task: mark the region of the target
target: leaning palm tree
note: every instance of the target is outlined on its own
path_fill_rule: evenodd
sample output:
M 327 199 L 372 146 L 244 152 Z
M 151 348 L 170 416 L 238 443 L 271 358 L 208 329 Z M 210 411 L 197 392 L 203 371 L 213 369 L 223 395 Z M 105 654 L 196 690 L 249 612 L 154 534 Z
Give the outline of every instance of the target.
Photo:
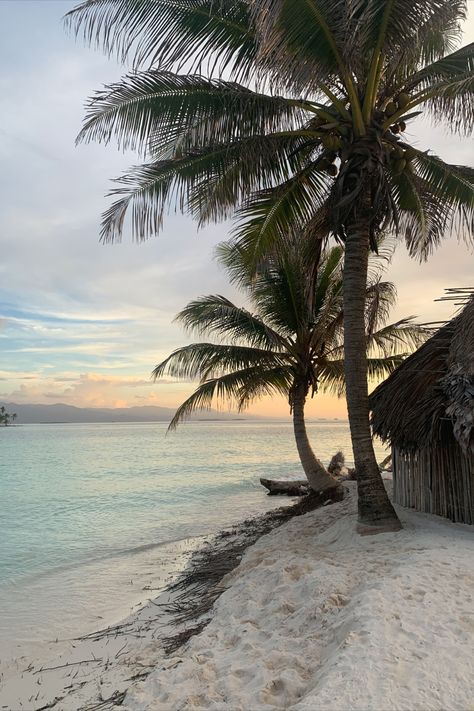
M 200 335 L 220 336 L 220 342 L 194 343 L 176 350 L 153 370 L 155 380 L 165 375 L 180 378 L 201 380 L 196 390 L 177 410 L 169 426 L 171 430 L 196 410 L 210 407 L 215 398 L 235 402 L 240 411 L 262 395 L 277 394 L 287 396 L 292 414 L 295 440 L 303 469 L 312 488 L 318 492 L 338 485 L 313 452 L 306 431 L 304 412 L 308 395 L 328 391 L 341 395 L 344 391 L 342 279 L 343 250 L 337 246 L 324 253 L 317 269 L 308 269 L 308 256 L 300 241 L 291 240 L 262 264 L 255 278 L 248 273 L 246 256 L 237 244 L 225 243 L 219 248 L 220 256 L 231 276 L 243 289 L 251 304 L 252 311 L 235 305 L 221 295 L 206 296 L 190 302 L 176 317 L 187 329 Z M 396 295 L 393 283 L 381 281 L 378 268 L 372 275 L 366 290 L 366 342 L 369 372 L 375 378 L 384 378 L 402 361 L 403 354 L 424 341 L 427 331 L 409 318 L 387 325 L 386 320 Z
M 413 144 L 405 132 L 410 122 L 424 110 L 452 130 L 470 132 L 474 124 L 474 44 L 459 48 L 460 28 L 466 9 L 465 0 L 219 0 L 86 0 L 68 15 L 68 22 L 89 41 L 134 62 L 134 73 L 94 96 L 79 140 L 108 141 L 115 136 L 122 147 L 142 149 L 147 161 L 122 177 L 122 186 L 113 191 L 117 199 L 104 214 L 102 236 L 105 241 L 119 239 L 128 213 L 135 238 L 144 239 L 160 231 L 166 206 L 173 202 L 203 222 L 229 217 L 240 210 L 239 236 L 255 259 L 289 231 L 296 233 L 324 207 L 333 233 L 345 246 L 344 285 L 345 353 L 347 400 L 359 494 L 359 521 L 389 530 L 400 525 L 385 492 L 373 450 L 369 421 L 364 320 L 368 254 L 382 229 L 402 234 L 411 254 L 425 259 L 445 234 L 455 231 L 471 238 L 474 207 L 474 170 L 446 162 Z

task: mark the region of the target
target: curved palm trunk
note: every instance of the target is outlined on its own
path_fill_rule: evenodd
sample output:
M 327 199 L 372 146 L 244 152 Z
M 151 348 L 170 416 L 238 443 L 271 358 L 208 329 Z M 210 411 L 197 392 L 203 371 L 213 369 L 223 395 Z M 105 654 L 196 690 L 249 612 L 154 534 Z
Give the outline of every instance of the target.
M 310 485 L 313 490 L 318 492 L 327 489 L 337 487 L 339 484 L 329 473 L 321 462 L 316 458 L 309 442 L 306 430 L 304 415 L 304 409 L 306 398 L 306 394 L 302 385 L 295 389 L 292 402 L 293 414 L 293 424 L 296 443 L 302 466 Z
M 348 411 L 358 488 L 358 507 L 359 521 L 362 526 L 374 527 L 372 532 L 400 530 L 401 524 L 387 495 L 374 453 L 369 418 L 365 321 L 365 297 L 368 266 L 369 244 L 369 231 L 365 220 L 363 224 L 354 225 L 347 237 L 345 250 L 343 289 L 344 329 L 344 362 Z

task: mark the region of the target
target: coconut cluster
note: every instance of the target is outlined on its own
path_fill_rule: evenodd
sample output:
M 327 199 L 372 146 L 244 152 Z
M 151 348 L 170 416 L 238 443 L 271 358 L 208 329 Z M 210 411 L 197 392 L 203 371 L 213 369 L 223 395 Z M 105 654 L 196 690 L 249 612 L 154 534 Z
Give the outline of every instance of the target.
M 338 174 L 338 158 L 343 162 L 346 158 L 346 149 L 351 144 L 352 132 L 352 125 L 350 121 L 342 119 L 339 113 L 334 108 L 326 110 L 317 110 L 317 117 L 312 123 L 312 127 L 322 134 L 321 143 L 324 151 L 318 163 L 318 168 L 335 178 Z M 416 150 L 400 143 L 399 134 L 406 130 L 406 123 L 402 118 L 398 118 L 390 126 L 388 131 L 384 131 L 383 141 L 385 148 L 387 161 L 396 175 L 400 175 L 406 170 L 412 171 L 411 161 L 417 154 Z M 382 111 L 376 111 L 374 117 L 374 129 L 379 130 L 390 121 L 390 117 L 398 115 L 409 105 L 412 98 L 407 92 L 401 92 L 397 97 L 390 100 Z
M 392 100 L 387 103 L 385 107 L 385 118 L 389 119 L 396 114 L 407 107 L 411 100 L 411 96 L 405 92 L 401 92 L 398 96 L 396 100 Z M 406 130 L 406 123 L 401 119 L 399 119 L 390 126 L 391 133 L 398 134 Z

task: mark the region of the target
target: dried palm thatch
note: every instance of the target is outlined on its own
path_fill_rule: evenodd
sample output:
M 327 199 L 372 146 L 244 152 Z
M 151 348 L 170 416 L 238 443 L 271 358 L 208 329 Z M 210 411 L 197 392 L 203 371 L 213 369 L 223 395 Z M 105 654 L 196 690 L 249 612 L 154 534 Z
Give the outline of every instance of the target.
M 461 312 L 441 328 L 374 391 L 370 398 L 373 430 L 383 441 L 391 443 L 394 456 L 394 498 L 398 503 L 468 523 L 474 522 L 474 290 L 458 291 L 454 298 L 464 298 L 465 304 Z
M 465 452 L 474 450 L 474 297 L 471 296 L 461 313 L 441 328 L 372 393 L 370 398 L 374 433 L 404 451 L 417 450 L 436 442 L 449 443 L 454 435 Z

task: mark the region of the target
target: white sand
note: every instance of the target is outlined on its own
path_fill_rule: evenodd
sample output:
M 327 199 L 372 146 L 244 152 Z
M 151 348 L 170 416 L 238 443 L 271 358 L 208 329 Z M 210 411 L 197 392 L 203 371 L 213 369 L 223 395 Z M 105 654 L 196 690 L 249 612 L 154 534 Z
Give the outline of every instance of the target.
M 114 692 L 130 688 L 121 708 L 131 711 L 172 711 L 201 709 L 233 711 L 287 710 L 310 711 L 415 710 L 474 711 L 474 529 L 438 518 L 398 509 L 405 527 L 402 532 L 362 538 L 355 533 L 355 484 L 347 482 L 349 496 L 342 502 L 293 519 L 264 537 L 248 549 L 240 566 L 224 580 L 230 587 L 217 601 L 212 622 L 171 658 L 164 658 L 159 641 L 164 620 L 157 621 L 160 609 L 151 604 L 129 619 L 126 634 L 93 643 L 83 642 L 56 660 L 56 664 L 96 658 L 101 660 L 58 670 L 11 675 L 0 695 L 0 709 L 37 709 L 55 697 L 65 696 L 53 709 L 82 709 L 94 699 L 110 697 Z M 130 681 L 130 677 L 153 666 L 155 670 L 143 681 Z
M 352 496 L 342 503 L 296 518 L 256 542 L 226 582 L 233 584 L 218 601 L 212 623 L 183 650 L 127 695 L 124 707 L 130 710 L 224 709 L 231 711 L 279 709 L 304 711 L 389 710 L 474 710 L 474 528 L 450 523 L 442 519 L 400 510 L 404 531 L 363 538 L 355 534 L 355 507 L 354 484 L 349 484 Z
M 163 545 L 155 548 L 144 556 L 134 556 L 128 559 L 130 569 L 137 578 L 133 595 L 141 600 L 140 607 L 124 619 L 124 604 L 114 610 L 114 602 L 121 597 L 118 593 L 111 599 L 108 613 L 102 621 L 91 624 L 90 614 L 85 615 L 82 635 L 91 634 L 89 638 L 19 644 L 16 658 L 11 658 L 12 646 L 0 639 L 0 709 L 39 709 L 57 700 L 54 710 L 69 709 L 73 711 L 127 689 L 130 685 L 132 677 L 154 667 L 163 656 L 161 645 L 156 641 L 167 629 L 168 618 L 160 605 L 172 598 L 165 590 L 156 600 L 146 603 L 148 597 L 158 594 L 151 591 L 162 588 L 185 567 L 193 550 L 202 546 L 207 538 L 201 537 Z M 126 580 L 113 569 L 112 581 L 117 584 L 130 583 L 129 576 Z M 99 623 L 103 627 L 107 620 L 111 625 L 105 634 L 94 635 Z M 77 625 L 76 599 L 71 595 L 72 618 Z M 103 601 L 96 596 L 91 604 L 92 608 Z M 123 594 L 124 599 L 130 599 L 131 592 L 127 589 Z M 82 570 L 86 576 L 90 571 L 83 566 Z M 54 627 L 49 636 L 55 637 Z M 23 604 L 30 605 L 30 597 Z

